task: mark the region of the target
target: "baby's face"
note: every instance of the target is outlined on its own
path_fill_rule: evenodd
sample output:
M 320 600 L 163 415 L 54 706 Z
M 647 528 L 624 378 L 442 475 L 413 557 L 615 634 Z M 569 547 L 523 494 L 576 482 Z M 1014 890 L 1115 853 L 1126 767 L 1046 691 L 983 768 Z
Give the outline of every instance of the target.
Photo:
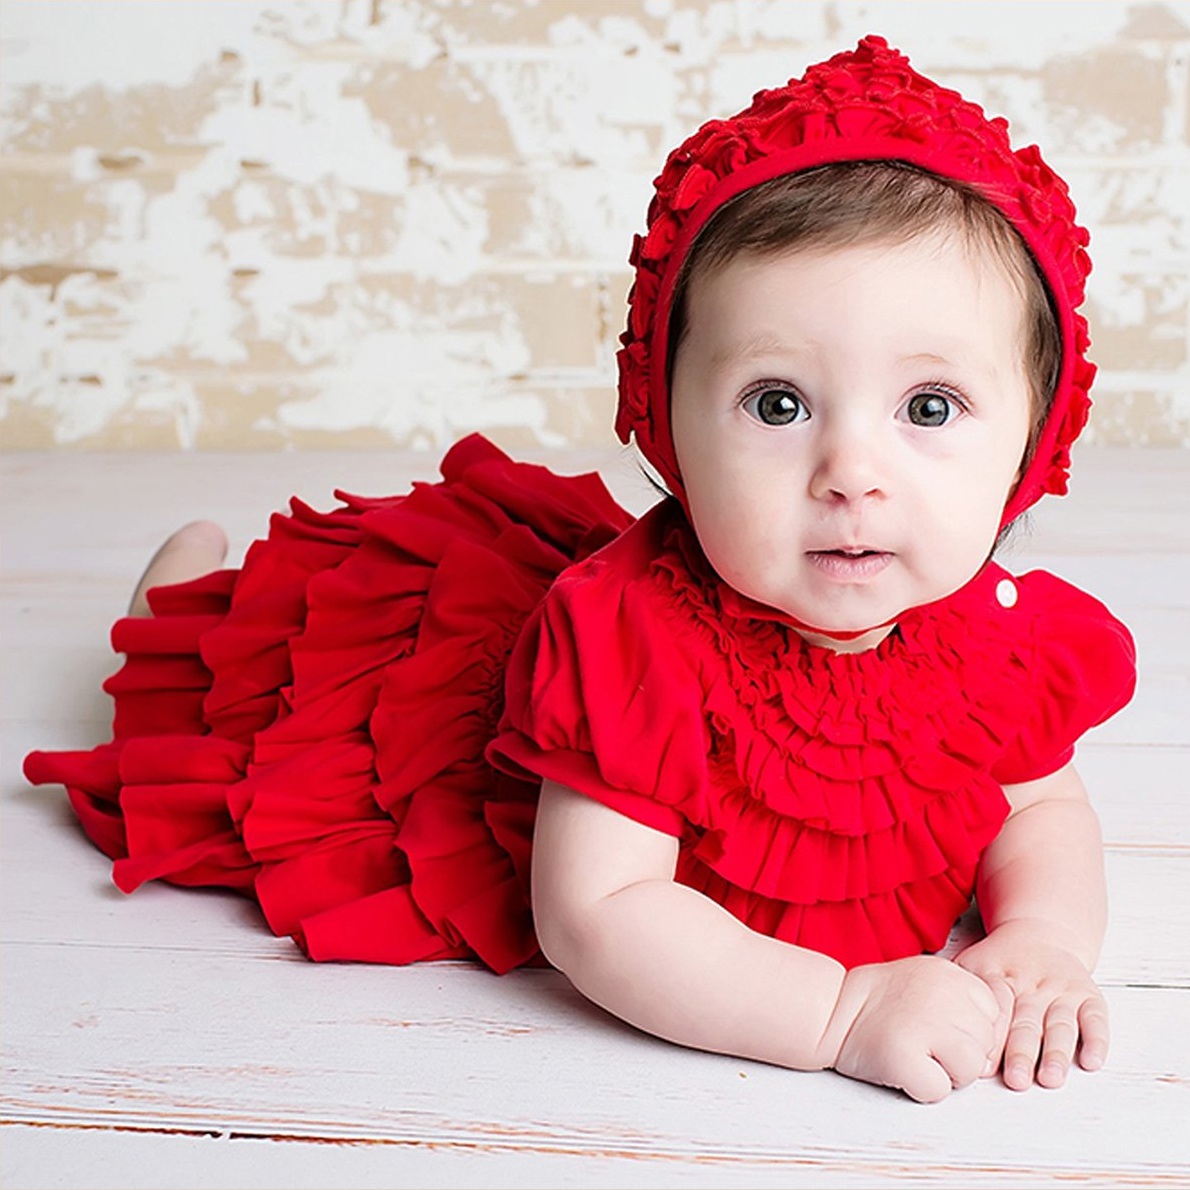
M 818 628 L 841 633 L 869 628 L 956 590 L 977 572 L 992 548 L 1026 443 L 1031 412 L 1022 349 L 1023 301 L 1002 265 L 955 240 L 931 238 L 900 245 L 870 245 L 761 258 L 740 258 L 696 281 L 688 296 L 688 331 L 675 361 L 671 413 L 676 453 L 694 526 L 711 565 L 736 590 Z M 848 647 L 869 648 L 887 633 L 882 628 Z

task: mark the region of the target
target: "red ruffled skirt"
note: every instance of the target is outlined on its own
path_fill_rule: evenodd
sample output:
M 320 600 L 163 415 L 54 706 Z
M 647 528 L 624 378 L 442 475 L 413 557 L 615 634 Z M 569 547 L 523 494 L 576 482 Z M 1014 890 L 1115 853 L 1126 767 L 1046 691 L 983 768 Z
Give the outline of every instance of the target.
M 148 880 L 237 889 L 256 897 L 273 932 L 293 936 L 312 959 L 399 963 L 475 956 L 499 973 L 538 958 L 528 899 L 530 845 L 539 784 L 500 774 L 483 757 L 502 711 L 505 662 L 524 621 L 562 569 L 604 545 L 632 522 L 594 475 L 559 477 L 542 467 L 514 462 L 477 434 L 452 447 L 441 464 L 443 480 L 391 498 L 366 499 L 335 492 L 343 506 L 322 514 L 295 499 L 247 553 L 243 566 L 149 593 L 153 617 L 117 621 L 111 639 L 127 661 L 104 687 L 116 700 L 112 741 L 88 752 L 30 753 L 24 771 L 33 784 L 61 783 L 89 838 L 112 859 L 116 886 L 129 892 Z

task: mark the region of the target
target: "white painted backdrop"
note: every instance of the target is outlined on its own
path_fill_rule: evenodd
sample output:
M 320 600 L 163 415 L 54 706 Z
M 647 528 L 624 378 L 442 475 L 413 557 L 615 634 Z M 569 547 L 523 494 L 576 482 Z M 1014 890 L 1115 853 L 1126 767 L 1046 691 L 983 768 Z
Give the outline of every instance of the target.
M 225 448 L 440 446 L 474 428 L 513 448 L 607 445 L 611 440 L 616 338 L 622 328 L 628 252 L 665 153 L 705 119 L 738 111 L 761 86 L 773 86 L 869 32 L 882 32 L 924 71 L 1010 119 L 1020 144 L 1036 140 L 1070 182 L 1092 234 L 1096 266 L 1088 308 L 1102 370 L 1091 440 L 1140 444 L 1190 443 L 1190 2 L 1132 3 L 687 0 L 6 0 L 0 10 L 0 198 L 0 422 L 6 447 Z

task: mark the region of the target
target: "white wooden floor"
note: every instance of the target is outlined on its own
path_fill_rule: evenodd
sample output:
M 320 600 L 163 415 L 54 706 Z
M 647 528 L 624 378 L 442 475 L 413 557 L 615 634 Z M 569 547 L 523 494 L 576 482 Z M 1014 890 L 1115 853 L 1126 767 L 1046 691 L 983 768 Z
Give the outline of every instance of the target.
M 1074 1075 L 1065 1091 L 1015 1094 L 987 1081 L 931 1108 L 830 1074 L 804 1075 L 675 1048 L 632 1031 L 586 1004 L 555 971 L 535 970 L 498 978 L 461 963 L 402 969 L 312 965 L 268 932 L 245 900 L 151 886 L 126 899 L 108 881 L 108 863 L 76 830 L 61 792 L 25 787 L 18 765 L 29 748 L 84 747 L 103 739 L 109 711 L 97 683 L 115 666 L 105 638 L 147 556 L 169 528 L 201 514 L 224 521 L 239 552 L 291 492 L 328 507 L 334 485 L 373 495 L 403 489 L 412 477 L 432 477 L 436 459 L 419 455 L 125 456 L 4 456 L 2 547 L 2 1054 L 0 1179 L 5 1187 L 688 1186 L 1184 1186 L 1190 1178 L 1190 453 L 1082 450 L 1072 497 L 1046 507 L 1009 566 L 1045 565 L 1094 591 L 1134 628 L 1141 652 L 1141 689 L 1130 708 L 1083 743 L 1079 762 L 1105 825 L 1113 914 L 1100 974 L 1113 1012 L 1114 1045 L 1106 1071 Z M 599 465 L 615 493 L 637 512 L 652 498 L 625 455 L 552 458 L 560 471 Z

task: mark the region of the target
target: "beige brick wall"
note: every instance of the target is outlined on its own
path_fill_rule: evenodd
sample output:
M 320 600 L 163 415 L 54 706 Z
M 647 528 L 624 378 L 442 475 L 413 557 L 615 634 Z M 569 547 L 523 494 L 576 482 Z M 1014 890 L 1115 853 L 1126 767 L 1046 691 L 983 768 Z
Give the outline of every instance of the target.
M 1092 235 L 1095 264 L 1089 309 L 1101 373 L 1091 434 L 1099 441 L 1190 445 L 1190 3 L 935 2 L 838 3 L 758 0 L 4 0 L 0 5 L 1 138 L 0 427 L 5 448 L 260 448 L 442 444 L 475 428 L 510 446 L 610 444 L 615 352 L 628 280 L 626 257 L 665 151 L 706 118 L 738 110 L 758 87 L 774 85 L 867 32 L 882 32 L 921 68 L 1010 119 L 1020 142 L 1036 140 L 1070 182 Z

